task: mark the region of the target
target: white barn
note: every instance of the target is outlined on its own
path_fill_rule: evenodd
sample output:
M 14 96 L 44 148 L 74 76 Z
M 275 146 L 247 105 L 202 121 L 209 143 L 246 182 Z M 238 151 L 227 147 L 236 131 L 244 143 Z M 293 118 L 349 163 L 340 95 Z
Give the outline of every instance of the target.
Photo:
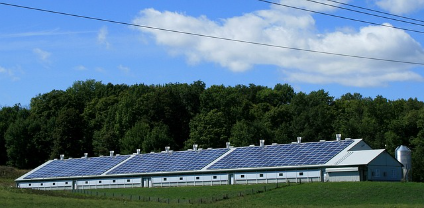
M 196 144 L 193 149 L 185 151 L 171 151 L 168 146 L 164 152 L 140 154 L 139 150 L 131 155 L 114 155 L 99 157 L 85 157 L 74 159 L 60 159 L 50 160 L 17 179 L 15 184 L 20 188 L 28 188 L 46 190 L 58 190 L 112 188 L 145 187 L 196 186 L 267 183 L 304 182 L 368 181 L 400 181 L 402 177 L 402 164 L 391 156 L 383 149 L 374 150 L 361 139 L 349 139 L 341 140 L 340 134 L 335 141 L 326 141 L 302 143 L 300 138 L 291 144 L 279 144 L 265 145 L 262 139 L 259 146 L 233 147 L 228 144 L 226 148 L 212 149 L 198 149 Z

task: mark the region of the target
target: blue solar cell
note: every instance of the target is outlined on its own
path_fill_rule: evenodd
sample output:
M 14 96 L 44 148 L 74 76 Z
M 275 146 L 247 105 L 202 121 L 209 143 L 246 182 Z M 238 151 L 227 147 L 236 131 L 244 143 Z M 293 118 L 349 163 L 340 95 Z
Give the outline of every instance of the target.
M 73 159 L 59 160 L 55 160 L 49 163 L 45 166 L 25 177 L 25 179 L 44 178 L 64 177 L 81 176 L 98 175 L 102 174 L 126 159 L 130 156 L 116 156 L 114 157 L 101 157 L 85 158 Z
M 324 164 L 352 143 L 352 140 L 345 141 L 319 142 L 295 144 L 290 144 L 276 145 L 261 147 L 256 146 L 254 147 L 246 147 L 238 148 L 207 169 L 228 169 L 241 168 L 264 167 L 297 166 L 295 165 L 315 165 Z
M 165 153 L 154 153 L 137 155 L 132 158 L 119 166 L 108 173 L 108 175 L 119 174 L 141 173 L 152 172 L 159 172 L 180 171 L 199 170 L 203 168 L 222 155 L 230 149 L 206 149 L 208 150 L 190 151 L 184 151 Z

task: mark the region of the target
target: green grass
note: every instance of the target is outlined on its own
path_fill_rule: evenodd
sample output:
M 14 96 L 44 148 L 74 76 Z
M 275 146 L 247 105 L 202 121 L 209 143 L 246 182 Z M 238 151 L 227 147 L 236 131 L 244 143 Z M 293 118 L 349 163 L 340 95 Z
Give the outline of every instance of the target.
M 87 207 L 121 207 L 125 208 L 140 207 L 229 207 L 233 208 L 242 207 L 305 207 L 309 208 L 324 207 L 342 207 L 346 208 L 373 207 L 424 207 L 424 183 L 418 183 L 363 182 L 351 183 L 314 183 L 286 186 L 275 189 L 269 189 L 276 184 L 268 184 L 266 192 L 251 194 L 252 190 L 263 190 L 264 184 L 254 185 L 248 185 L 189 187 L 157 188 L 111 189 L 105 189 L 89 190 L 95 193 L 102 193 L 118 195 L 134 196 L 132 201 L 127 197 L 121 198 L 101 197 L 62 191 L 42 191 L 13 188 L 15 182 L 9 177 L 0 177 L 0 207 L 10 207 L 15 208 L 28 207 L 43 208 L 58 207 L 62 208 Z M 229 194 L 229 199 L 203 204 L 190 204 L 186 203 L 178 204 L 176 200 L 197 199 L 201 198 L 206 199 Z M 165 203 L 137 201 L 137 196 L 166 199 L 170 199 L 170 204 Z

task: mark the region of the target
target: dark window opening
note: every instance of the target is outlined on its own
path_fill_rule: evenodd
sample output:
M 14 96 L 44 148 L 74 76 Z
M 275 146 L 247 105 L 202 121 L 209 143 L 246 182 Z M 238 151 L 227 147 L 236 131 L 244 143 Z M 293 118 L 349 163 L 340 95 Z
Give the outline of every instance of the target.
M 117 180 L 113 180 L 113 183 L 117 182 L 115 181 Z
M 183 177 L 180 177 L 180 180 L 183 180 Z
M 302 176 L 303 176 L 303 172 L 300 172 L 299 175 Z
M 55 183 L 52 184 L 55 185 Z
M 103 182 L 101 181 L 99 181 L 99 184 Z
M 31 184 L 28 185 L 31 186 Z
M 167 181 L 167 178 L 163 178 L 163 181 Z
M 65 182 L 65 184 L 68 184 L 68 182 Z
M 43 186 L 43 183 L 39 184 L 42 186 Z
M 196 180 L 199 180 L 200 178 L 201 177 L 196 177 Z
M 263 177 L 265 175 L 261 174 L 260 173 L 259 177 Z
M 88 181 L 85 181 L 85 184 L 88 184 Z
M 130 179 L 127 179 L 127 182 L 130 182 Z
M 213 176 L 213 179 L 217 179 L 217 176 Z
M 283 173 L 279 173 L 279 176 L 283 176 Z
M 245 176 L 246 175 L 241 175 L 241 178 L 244 178 Z

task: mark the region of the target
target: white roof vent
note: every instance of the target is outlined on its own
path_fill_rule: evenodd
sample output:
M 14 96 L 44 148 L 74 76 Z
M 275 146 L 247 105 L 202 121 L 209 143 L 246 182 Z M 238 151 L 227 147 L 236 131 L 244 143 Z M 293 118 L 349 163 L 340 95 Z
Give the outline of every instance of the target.
M 88 153 L 84 153 L 84 158 L 88 158 Z
M 302 137 L 297 137 L 297 143 L 300 144 L 302 139 Z
M 252 144 L 250 145 L 249 146 L 249 147 L 253 147 L 256 146 Z
M 198 144 L 193 144 L 193 150 L 196 151 L 198 150 Z
M 272 143 L 273 146 L 279 144 L 277 143 Z
M 140 149 L 136 149 L 137 154 L 140 154 L 141 150 Z
M 110 151 L 110 157 L 113 157 L 114 155 L 114 151 Z
M 319 140 L 319 142 L 326 142 L 326 140 Z
M 170 147 L 171 146 L 166 146 L 165 148 L 165 152 L 168 153 L 169 153 Z
M 64 160 L 64 154 L 61 154 L 60 156 L 60 160 Z
M 349 138 L 345 138 L 345 140 L 346 140 L 348 141 L 353 139 Z
M 265 140 L 260 140 L 260 147 L 264 147 L 265 145 Z
M 230 148 L 230 142 L 226 142 L 226 147 L 227 149 Z
M 336 134 L 336 139 L 337 141 L 341 141 L 341 134 Z

